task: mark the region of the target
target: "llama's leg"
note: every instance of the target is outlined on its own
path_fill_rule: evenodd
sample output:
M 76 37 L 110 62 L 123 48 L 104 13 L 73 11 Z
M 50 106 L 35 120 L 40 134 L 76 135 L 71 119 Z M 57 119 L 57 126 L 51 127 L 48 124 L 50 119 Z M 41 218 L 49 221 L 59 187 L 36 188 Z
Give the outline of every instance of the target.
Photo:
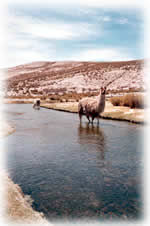
M 82 104 L 79 102 L 78 108 L 78 112 L 80 121 L 80 124 L 82 120 L 83 110 Z
M 97 123 L 99 126 L 99 115 L 97 118 Z
M 92 116 L 92 125 L 94 120 L 94 118 L 96 117 Z
M 82 114 L 79 114 L 80 124 L 82 121 Z
M 89 116 L 90 115 L 86 115 L 86 116 L 88 120 L 90 124 L 91 122 Z

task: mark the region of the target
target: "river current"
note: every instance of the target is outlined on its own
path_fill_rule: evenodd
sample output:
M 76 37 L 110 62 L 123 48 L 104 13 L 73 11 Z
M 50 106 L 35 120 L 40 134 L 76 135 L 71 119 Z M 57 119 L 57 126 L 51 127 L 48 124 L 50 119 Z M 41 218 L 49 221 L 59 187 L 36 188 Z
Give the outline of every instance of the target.
M 41 108 L 40 110 L 34 110 L 30 104 L 8 104 L 5 110 L 5 115 L 10 124 L 16 126 L 16 132 L 5 138 L 7 151 L 6 158 L 6 167 L 12 179 L 15 183 L 19 184 L 25 194 L 30 195 L 33 200 L 32 206 L 36 210 L 44 213 L 47 219 L 76 219 L 87 218 L 99 220 L 108 219 L 139 219 L 142 214 L 142 189 L 143 149 L 142 140 L 143 126 L 130 123 L 100 119 L 100 124 L 98 127 L 95 120 L 94 126 L 88 125 L 85 117 L 80 126 L 78 115 Z

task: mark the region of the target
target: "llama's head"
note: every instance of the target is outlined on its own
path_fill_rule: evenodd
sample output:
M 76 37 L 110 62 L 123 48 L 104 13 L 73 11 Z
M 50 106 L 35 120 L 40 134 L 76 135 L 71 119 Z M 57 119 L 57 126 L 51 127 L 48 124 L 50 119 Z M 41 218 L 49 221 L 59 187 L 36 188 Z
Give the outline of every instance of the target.
M 105 87 L 101 87 L 100 92 L 101 95 L 105 95 L 106 93 L 106 85 Z

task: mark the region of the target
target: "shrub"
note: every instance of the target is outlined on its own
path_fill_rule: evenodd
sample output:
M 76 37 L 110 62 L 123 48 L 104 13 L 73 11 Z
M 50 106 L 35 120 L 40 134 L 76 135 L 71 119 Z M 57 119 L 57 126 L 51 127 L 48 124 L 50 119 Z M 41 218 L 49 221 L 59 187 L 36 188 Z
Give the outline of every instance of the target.
M 110 98 L 110 102 L 115 106 L 122 106 L 122 98 L 121 98 L 118 96 Z
M 137 95 L 133 94 L 127 94 L 123 96 L 118 96 L 110 98 L 110 102 L 115 106 L 124 106 L 132 108 L 138 108 L 143 109 L 144 107 L 144 99 L 143 95 L 137 94 L 139 95 L 135 94 Z

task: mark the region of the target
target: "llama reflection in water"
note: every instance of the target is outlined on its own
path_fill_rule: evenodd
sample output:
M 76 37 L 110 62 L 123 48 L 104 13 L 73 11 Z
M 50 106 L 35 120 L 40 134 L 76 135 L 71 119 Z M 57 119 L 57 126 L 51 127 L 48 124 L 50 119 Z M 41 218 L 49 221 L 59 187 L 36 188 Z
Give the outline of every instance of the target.
M 80 146 L 80 155 L 82 159 L 84 165 L 84 169 L 80 172 L 84 172 L 85 176 L 84 177 L 87 181 L 84 185 L 84 190 L 87 189 L 88 198 L 85 201 L 86 205 L 88 206 L 87 210 L 88 216 L 93 215 L 97 215 L 96 213 L 92 213 L 90 209 L 92 208 L 97 209 L 101 209 L 103 202 L 100 200 L 103 195 L 105 184 L 104 180 L 104 176 L 105 154 L 105 136 L 103 130 L 98 126 L 92 126 L 88 123 L 83 125 L 79 123 L 78 130 L 78 142 Z
M 88 122 L 85 127 L 81 124 L 79 124 L 78 131 L 78 140 L 79 144 L 84 145 L 86 150 L 92 152 L 92 149 L 96 150 L 98 160 L 104 160 L 104 152 L 106 147 L 105 146 L 105 136 L 103 131 L 102 128 L 101 128 L 97 126 L 90 126 Z

